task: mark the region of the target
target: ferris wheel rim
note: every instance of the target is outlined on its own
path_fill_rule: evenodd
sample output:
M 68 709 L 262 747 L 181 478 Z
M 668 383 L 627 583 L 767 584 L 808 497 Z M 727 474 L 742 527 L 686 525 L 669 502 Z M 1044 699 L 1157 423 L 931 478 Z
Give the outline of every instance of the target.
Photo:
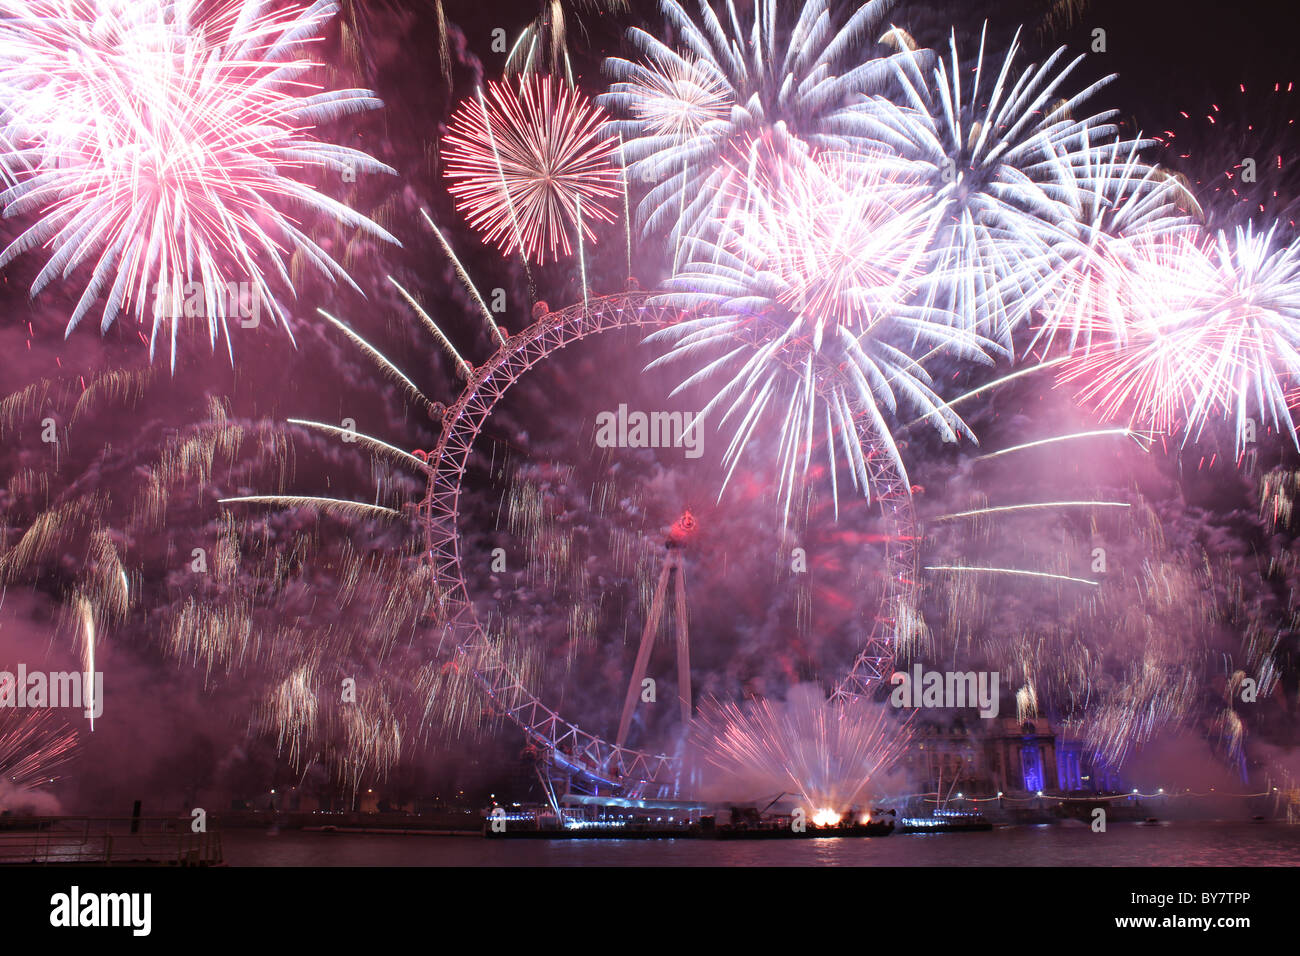
M 463 575 L 458 524 L 461 485 L 475 441 L 499 401 L 520 377 L 558 350 L 595 334 L 622 329 L 672 324 L 679 311 L 656 302 L 653 293 L 625 292 L 590 298 L 543 315 L 522 332 L 508 338 L 483 365 L 470 370 L 458 400 L 444 410 L 439 441 L 430 455 L 426 495 L 418 507 L 425 540 L 424 556 L 431 566 L 444 638 L 451 637 L 454 654 L 466 658 L 479 685 L 500 712 L 518 726 L 549 760 L 602 785 L 626 790 L 669 785 L 680 758 L 617 745 L 566 720 L 527 688 L 499 659 L 480 622 Z M 865 416 L 858 416 L 858 437 L 870 470 L 874 495 L 902 532 L 915 529 L 910 486 L 878 444 Z M 893 630 L 888 613 L 872 622 L 871 631 L 847 675 L 834 686 L 832 700 L 861 696 L 889 677 L 894 655 Z M 897 606 L 915 577 L 915 535 L 900 532 L 893 548 L 886 544 L 886 586 L 882 606 Z

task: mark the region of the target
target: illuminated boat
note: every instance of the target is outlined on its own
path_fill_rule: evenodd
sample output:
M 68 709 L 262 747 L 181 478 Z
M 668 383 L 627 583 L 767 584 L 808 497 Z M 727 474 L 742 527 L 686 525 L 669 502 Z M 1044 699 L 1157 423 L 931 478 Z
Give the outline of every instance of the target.
M 968 810 L 935 809 L 930 816 L 914 817 L 904 817 L 900 819 L 900 833 L 935 833 L 981 831 L 991 831 L 994 825 L 978 811 Z

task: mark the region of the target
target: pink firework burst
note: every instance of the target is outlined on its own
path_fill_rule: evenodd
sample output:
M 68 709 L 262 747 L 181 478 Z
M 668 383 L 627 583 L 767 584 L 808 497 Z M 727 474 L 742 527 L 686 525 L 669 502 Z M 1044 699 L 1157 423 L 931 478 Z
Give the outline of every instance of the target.
M 1259 234 L 1250 227 L 1205 238 L 1183 235 L 1144 238 L 1127 243 L 1121 255 L 1127 271 L 1124 331 L 1113 346 L 1083 352 L 1063 366 L 1059 381 L 1077 385 L 1079 400 L 1105 416 L 1171 434 L 1182 429 L 1185 440 L 1194 440 L 1213 417 L 1233 420 L 1238 452 L 1246 439 L 1250 417 L 1255 414 L 1297 440 L 1291 415 L 1289 387 L 1300 379 L 1300 242 L 1284 246 L 1275 242 L 1276 227 Z
M 592 222 L 613 222 L 612 202 L 622 193 L 620 174 L 612 162 L 619 145 L 608 130 L 604 113 L 576 90 L 551 77 L 527 77 L 515 84 L 489 83 L 487 95 L 464 102 L 452 118 L 445 143 L 446 176 L 454 183 L 448 188 L 471 225 L 505 253 L 520 251 L 526 259 L 544 264 L 548 255 L 553 259 L 572 254 L 570 234 L 580 229 L 583 242 L 596 242 Z
M 1113 141 L 1081 151 L 1075 164 L 1062 168 L 1060 199 L 1071 212 L 1058 225 L 1051 251 L 1053 281 L 1038 306 L 1039 326 L 1024 352 L 1065 339 L 1070 351 L 1089 349 L 1095 337 L 1100 343 L 1123 337 L 1131 271 L 1123 253 L 1136 240 L 1192 231 L 1188 220 L 1179 214 L 1179 202 L 1188 197 L 1177 179 L 1143 161 L 1138 154 L 1142 142 Z
M 174 366 L 177 328 L 183 320 L 204 319 L 213 345 L 229 319 L 264 307 L 281 324 L 285 318 L 272 289 L 292 291 L 293 260 L 353 285 L 345 272 L 288 211 L 314 213 L 391 242 L 397 241 L 376 224 L 300 179 L 306 170 L 354 181 L 358 172 L 393 170 L 360 151 L 321 141 L 310 134 L 318 122 L 381 105 L 367 90 L 322 90 L 304 78 L 319 65 L 300 55 L 338 8 L 329 2 L 268 12 L 261 0 L 239 0 L 203 6 L 171 0 L 148 2 L 43 0 L 3 0 L 0 11 L 0 108 L 6 124 L 0 163 L 14 184 L 0 196 L 6 216 L 36 215 L 35 222 L 0 255 L 0 266 L 37 247 L 49 254 L 33 285 L 31 294 L 85 266 L 90 277 L 67 325 L 70 330 L 101 300 L 105 330 L 123 312 L 152 318 L 151 355 L 160 331 L 170 325 Z

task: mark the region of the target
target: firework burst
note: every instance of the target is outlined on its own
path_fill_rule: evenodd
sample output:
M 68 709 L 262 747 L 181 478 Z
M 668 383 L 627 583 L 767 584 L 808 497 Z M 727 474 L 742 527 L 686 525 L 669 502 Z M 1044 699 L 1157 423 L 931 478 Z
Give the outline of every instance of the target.
M 716 240 L 697 239 L 690 244 L 692 260 L 672 281 L 663 300 L 683 309 L 688 318 L 649 337 L 649 342 L 671 342 L 671 350 L 652 364 L 710 356 L 677 390 L 719 379 L 723 381 L 701 413 L 701 418 L 723 409 L 722 421 L 738 420 L 728 454 L 729 476 L 765 414 L 774 409 L 781 419 L 780 488 L 787 510 L 797 476 L 808 468 L 815 435 L 823 435 L 833 474 L 837 445 L 843 446 L 855 484 L 870 493 L 868 470 L 858 443 L 857 418 L 863 415 L 900 470 L 904 470 L 885 415 L 903 404 L 919 409 L 949 441 L 970 434 L 958 416 L 942 405 L 916 353 L 921 350 L 985 362 L 984 340 L 949 323 L 931 321 L 932 311 L 910 306 L 933 225 L 913 184 L 884 176 L 880 168 L 806 161 L 786 164 L 760 189 L 750 190 L 732 208 Z
M 756 701 L 747 706 L 706 702 L 692 727 L 691 742 L 706 763 L 721 771 L 731 789 L 746 788 L 745 792 L 732 794 L 737 799 L 786 792 L 798 795 L 810 817 L 825 810 L 835 819 L 856 804 L 881 795 L 873 785 L 905 751 L 911 732 L 891 721 L 889 708 L 860 698 L 826 701 L 816 687 L 793 687 L 788 702 Z
M 576 230 L 580 241 L 596 242 L 592 222 L 613 222 L 611 202 L 622 195 L 621 176 L 612 163 L 618 145 L 608 132 L 604 114 L 574 89 L 551 77 L 530 77 L 514 85 L 490 83 L 487 95 L 463 103 L 451 120 L 444 153 L 449 190 L 472 226 L 505 252 L 515 251 L 538 263 L 573 253 L 570 236 Z
M 1164 433 L 1183 432 L 1184 440 L 1195 440 L 1211 418 L 1226 417 L 1234 422 L 1238 452 L 1246 441 L 1251 413 L 1263 414 L 1265 421 L 1298 441 L 1288 403 L 1287 387 L 1300 373 L 1300 242 L 1285 246 L 1276 240 L 1277 226 L 1259 234 L 1249 226 L 1207 238 L 1181 236 L 1152 239 L 1129 245 L 1129 294 L 1125 340 L 1113 348 L 1080 355 L 1062 367 L 1060 382 L 1077 384 L 1079 399 L 1108 418 L 1145 423 Z
M 950 39 L 950 64 L 939 59 L 929 79 L 924 58 L 906 47 L 890 61 L 901 93 L 899 104 L 878 97 L 870 103 L 871 128 L 889 162 L 925 184 L 943 218 L 934 238 L 923 294 L 926 303 L 950 315 L 962 326 L 991 336 L 1009 350 L 1011 332 L 1038 302 L 1054 275 L 1053 247 L 1063 238 L 1059 225 L 1072 219 L 1072 210 L 1062 197 L 1062 187 L 1089 169 L 1089 145 L 1114 135 L 1113 111 L 1074 119 L 1078 109 L 1110 76 L 1064 98 L 1059 92 L 1083 57 L 1062 64 L 1065 47 L 1016 76 L 1012 71 L 1019 52 L 1018 33 L 1000 64 L 986 62 L 986 37 L 982 35 L 973 73 L 959 62 L 955 32 Z
M 6 216 L 36 216 L 35 222 L 0 255 L 0 266 L 39 246 L 50 256 L 33 284 L 32 294 L 84 267 L 90 276 L 68 322 L 69 333 L 102 298 L 105 330 L 124 312 L 152 320 L 151 355 L 160 333 L 170 324 L 173 368 L 178 327 L 185 318 L 205 320 L 212 346 L 222 333 L 230 349 L 227 319 L 257 306 L 286 324 L 272 286 L 294 291 L 290 271 L 298 261 L 355 287 L 343 268 L 303 230 L 290 208 L 324 216 L 386 241 L 397 242 L 383 228 L 299 178 L 306 171 L 353 180 L 358 172 L 393 171 L 361 151 L 317 140 L 309 134 L 317 123 L 381 105 L 368 90 L 324 91 L 303 79 L 316 65 L 302 53 L 338 8 L 331 2 L 267 13 L 260 2 L 244 0 L 195 11 L 189 3 L 10 1 L 0 6 L 0 92 L 7 124 L 2 162 L 16 182 L 0 196 Z M 230 289 L 242 288 L 243 301 L 231 302 Z
M 827 0 L 812 0 L 801 5 L 793 23 L 784 23 L 775 0 L 759 0 L 753 6 L 752 22 L 743 27 L 734 4 L 728 0 L 723 17 L 705 2 L 694 19 L 677 0 L 662 0 L 662 12 L 681 43 L 677 50 L 642 29 L 629 30 L 629 40 L 643 54 L 641 63 L 611 57 L 605 67 L 615 81 L 602 101 L 624 118 L 614 125 L 625 142 L 623 157 L 633 181 L 649 187 L 637 210 L 641 225 L 648 233 L 668 229 L 674 241 L 701 229 L 716 212 L 718 199 L 732 191 L 753 163 L 753 151 L 765 142 L 791 154 L 805 153 L 811 148 L 846 148 L 867 138 L 868 128 L 860 99 L 881 89 L 889 75 L 888 58 L 865 58 L 849 63 L 852 52 L 874 36 L 892 3 L 876 0 L 862 4 L 848 19 L 838 23 Z
M 1138 154 L 1140 143 L 1113 142 L 1081 153 L 1081 162 L 1062 180 L 1059 195 L 1071 213 L 1059 223 L 1060 234 L 1051 251 L 1057 261 L 1049 293 L 1039 302 L 1037 331 L 1024 350 L 1027 354 L 1040 344 L 1049 347 L 1062 335 L 1068 338 L 1067 350 L 1089 349 L 1095 337 L 1122 341 L 1125 335 L 1130 269 L 1123 252 L 1130 237 L 1150 237 L 1187 231 L 1190 223 L 1179 212 L 1187 194 L 1177 179 L 1143 161 Z

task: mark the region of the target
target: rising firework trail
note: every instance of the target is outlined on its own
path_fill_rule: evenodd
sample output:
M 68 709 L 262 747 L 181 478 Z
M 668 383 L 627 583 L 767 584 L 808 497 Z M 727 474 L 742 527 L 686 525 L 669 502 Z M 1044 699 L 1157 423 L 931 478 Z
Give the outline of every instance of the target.
M 393 509 L 375 504 L 318 496 L 278 495 L 252 495 L 230 497 L 218 499 L 219 504 L 268 504 L 286 508 L 308 507 L 336 511 L 347 514 L 380 515 L 391 517 L 399 517 L 401 513 Z
M 452 263 L 463 286 L 472 296 L 498 345 L 505 345 L 506 339 L 490 310 L 489 310 L 480 293 L 452 248 L 427 211 L 421 208 L 421 214 L 436 236 L 444 252 Z
M 1119 436 L 1132 438 L 1145 451 L 1149 446 L 1151 435 L 1128 428 L 1109 428 L 1092 430 L 1052 437 L 1021 444 L 977 457 L 974 461 L 983 461 L 1026 450 L 1064 442 L 1096 437 Z
M 408 377 L 390 360 L 381 352 L 343 322 L 322 309 L 317 309 L 318 313 L 341 331 L 383 370 L 384 374 L 400 386 L 414 399 L 426 407 L 432 407 L 432 403 Z M 452 348 L 451 353 L 455 359 L 459 359 L 459 366 L 465 367 L 464 361 Z
M 928 571 L 979 574 L 995 574 L 1030 577 L 1063 581 L 1099 587 L 1101 582 L 1059 574 L 1021 569 L 1016 569 L 954 565 L 943 566 L 937 565 L 924 567 Z
M 969 400 L 995 388 L 1036 372 L 1059 366 L 1071 360 L 1071 356 L 1064 355 L 1056 358 L 1038 363 L 1018 370 L 981 385 L 958 396 L 944 403 L 943 408 L 950 409 L 958 404 Z M 937 412 L 930 412 L 907 423 L 908 428 L 913 427 L 933 416 Z
M 979 517 L 996 514 L 1001 514 L 1044 509 L 1075 508 L 1128 508 L 1131 504 L 1123 502 L 1097 501 L 1049 501 L 990 507 L 940 515 L 932 520 L 945 521 Z
M 347 429 L 321 422 L 295 418 L 287 418 L 288 423 L 321 431 L 328 434 L 344 437 L 350 440 L 354 439 L 366 447 L 412 465 L 422 470 L 428 467 L 426 462 L 404 450 L 396 447 L 375 437 L 358 432 L 353 429 Z

